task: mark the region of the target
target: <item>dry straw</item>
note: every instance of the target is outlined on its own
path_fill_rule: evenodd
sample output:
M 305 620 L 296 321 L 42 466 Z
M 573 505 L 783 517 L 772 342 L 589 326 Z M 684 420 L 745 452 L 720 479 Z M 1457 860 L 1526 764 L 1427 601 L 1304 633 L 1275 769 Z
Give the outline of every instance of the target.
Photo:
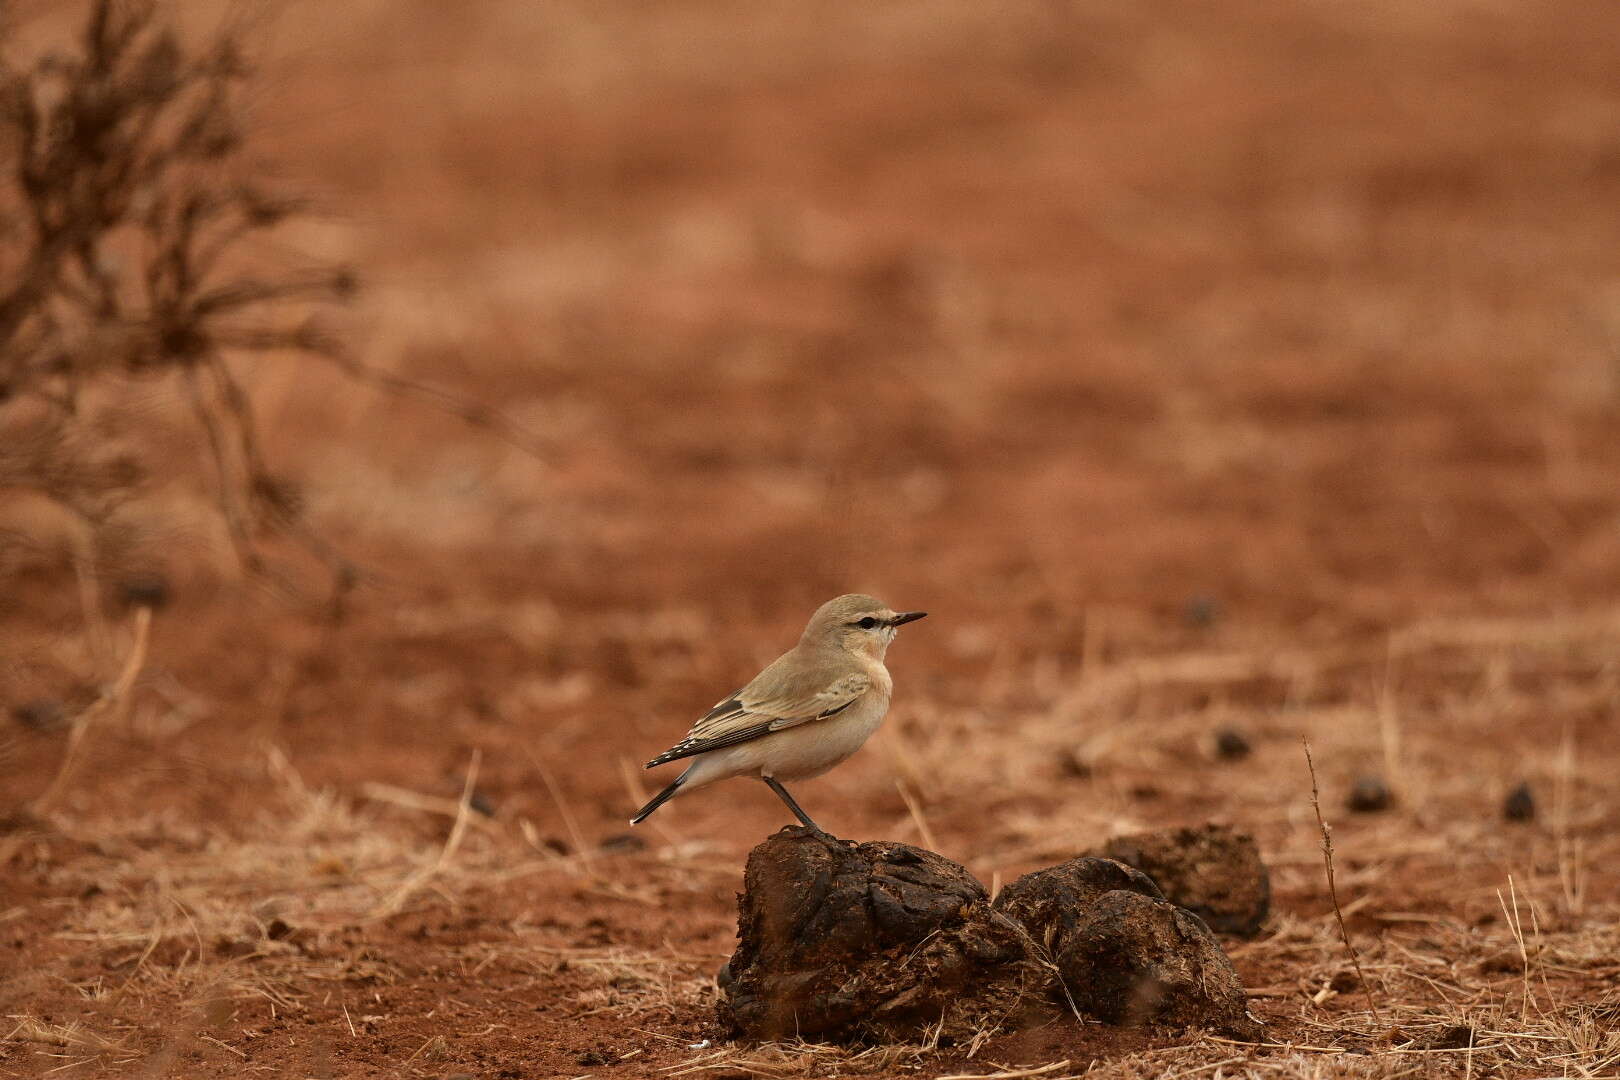
M 1322 850 L 1329 895 L 1335 914 L 1342 942 L 1356 972 L 1358 982 L 1367 998 L 1375 1020 L 1382 1027 L 1382 1022 L 1370 985 L 1363 972 L 1359 954 L 1350 939 L 1338 895 L 1333 857 L 1333 844 L 1330 830 L 1321 813 L 1318 783 L 1308 740 L 1302 740 L 1311 781 L 1311 800 L 1320 832 Z

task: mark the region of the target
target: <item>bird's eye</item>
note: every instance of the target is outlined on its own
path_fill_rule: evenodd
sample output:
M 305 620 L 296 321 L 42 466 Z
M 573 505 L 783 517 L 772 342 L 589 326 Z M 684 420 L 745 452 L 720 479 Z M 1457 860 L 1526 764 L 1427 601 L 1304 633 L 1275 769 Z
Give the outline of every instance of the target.
M 861 629 L 873 629 L 877 624 L 877 619 L 871 616 L 867 616 L 860 619 L 857 624 Z

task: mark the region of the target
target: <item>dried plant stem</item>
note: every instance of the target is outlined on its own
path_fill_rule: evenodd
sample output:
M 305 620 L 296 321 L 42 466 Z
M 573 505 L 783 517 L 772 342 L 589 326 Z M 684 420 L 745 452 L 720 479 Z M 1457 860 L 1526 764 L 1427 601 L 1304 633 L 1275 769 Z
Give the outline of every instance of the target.
M 550 771 L 534 751 L 526 747 L 525 751 L 541 778 L 561 816 L 565 827 L 574 845 L 576 852 L 587 868 L 591 867 L 592 863 L 591 851 L 577 820 Z
M 954 1074 L 938 1077 L 937 1080 L 1020 1080 L 1044 1075 L 1069 1067 L 1072 1062 L 1069 1058 L 1043 1065 L 1024 1068 L 1011 1068 L 989 1073 L 965 1074 Z
M 452 860 L 464 837 L 470 821 L 472 796 L 481 760 L 481 751 L 474 749 L 458 804 L 456 817 L 445 844 L 434 861 L 418 870 L 403 882 L 380 904 L 372 912 L 372 918 L 382 918 L 398 913 L 408 898 L 443 870 Z
M 35 801 L 33 808 L 36 813 L 43 813 L 53 806 L 68 782 L 77 763 L 91 725 L 104 713 L 121 714 L 127 704 L 128 697 L 145 663 L 152 613 L 150 608 L 142 607 L 135 614 L 132 645 L 116 682 L 97 700 L 75 718 L 61 765 L 50 786 Z
M 1302 739 L 1303 746 L 1311 781 L 1311 800 L 1320 831 L 1326 876 L 1330 898 L 1335 914 L 1342 941 L 1351 961 L 1376 1023 L 1382 1028 L 1383 1022 L 1374 996 L 1361 966 L 1358 952 L 1350 939 L 1337 893 L 1331 834 L 1320 809 L 1319 787 L 1308 740 Z
M 918 800 L 909 789 L 904 780 L 896 778 L 895 785 L 911 816 L 918 829 L 920 838 L 925 847 L 933 851 L 938 851 L 938 843 L 931 831 Z
M 361 785 L 361 794 L 368 799 L 426 813 L 442 815 L 454 820 L 460 817 L 461 801 L 427 795 L 377 782 L 368 782 Z M 491 828 L 488 824 L 474 816 L 469 823 L 486 829 Z

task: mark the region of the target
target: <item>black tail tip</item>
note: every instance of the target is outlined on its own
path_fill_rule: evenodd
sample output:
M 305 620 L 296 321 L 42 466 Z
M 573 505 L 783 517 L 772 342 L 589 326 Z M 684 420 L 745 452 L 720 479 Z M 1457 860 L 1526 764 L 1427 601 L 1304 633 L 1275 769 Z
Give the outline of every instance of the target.
M 681 786 L 682 781 L 678 779 L 655 796 L 630 819 L 630 825 L 640 824 L 665 802 L 669 800 L 678 790 Z

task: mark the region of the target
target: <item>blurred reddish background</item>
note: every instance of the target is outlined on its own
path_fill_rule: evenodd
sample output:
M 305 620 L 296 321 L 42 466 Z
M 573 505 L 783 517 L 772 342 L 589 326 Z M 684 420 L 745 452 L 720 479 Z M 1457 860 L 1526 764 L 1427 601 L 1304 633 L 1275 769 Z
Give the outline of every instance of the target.
M 303 485 L 311 523 L 378 577 L 334 626 L 235 579 L 191 438 L 177 420 L 160 442 L 180 478 L 134 509 L 179 591 L 154 625 L 151 692 L 130 733 L 99 738 L 73 806 L 213 808 L 230 823 L 262 801 L 264 747 L 280 747 L 311 784 L 383 781 L 454 796 L 472 747 L 488 750 L 482 783 L 502 817 L 526 816 L 567 846 L 526 747 L 552 762 L 592 839 L 620 832 L 632 800 L 621 771 L 669 745 L 701 710 L 789 643 L 816 602 L 851 589 L 933 613 L 893 649 L 900 745 L 935 766 L 971 772 L 983 805 L 924 791 L 937 831 L 979 870 L 1014 866 L 1012 835 L 1051 820 L 1079 833 L 1215 813 L 1260 820 L 1301 843 L 1295 719 L 1254 786 L 1169 773 L 1213 708 L 1352 707 L 1297 720 L 1321 736 L 1330 786 L 1378 755 L 1376 666 L 1167 692 L 1079 719 L 1071 706 L 1087 665 L 1205 650 L 1254 656 L 1343 646 L 1383 657 L 1392 632 L 1444 616 L 1558 620 L 1614 610 L 1620 584 L 1620 20 L 1602 3 L 1427 2 L 847 3 L 297 1 L 265 26 L 251 146 L 267 171 L 323 208 L 283 241 L 288 249 L 357 266 L 366 285 L 344 332 L 366 362 L 500 407 L 539 436 L 543 461 L 432 410 L 288 360 L 247 372 L 274 460 Z M 1424 797 L 1489 800 L 1573 721 L 1590 763 L 1620 752 L 1611 713 L 1582 699 L 1530 703 L 1488 738 L 1443 709 L 1404 750 L 1438 769 Z M 82 616 L 66 565 L 43 562 L 22 575 L 4 619 L 12 699 L 70 698 L 110 676 L 75 646 Z M 908 820 L 881 748 L 800 796 L 875 834 Z M 1183 740 L 1095 789 L 1078 789 L 1069 752 L 1133 709 Z M 781 816 L 765 791 L 677 803 L 679 827 L 743 849 Z M 23 732 L 9 743 L 8 789 L 22 802 L 52 775 L 61 737 Z M 1412 665 L 1400 691 L 1432 704 L 1467 681 Z M 729 934 L 727 885 L 707 910 L 716 941 Z

